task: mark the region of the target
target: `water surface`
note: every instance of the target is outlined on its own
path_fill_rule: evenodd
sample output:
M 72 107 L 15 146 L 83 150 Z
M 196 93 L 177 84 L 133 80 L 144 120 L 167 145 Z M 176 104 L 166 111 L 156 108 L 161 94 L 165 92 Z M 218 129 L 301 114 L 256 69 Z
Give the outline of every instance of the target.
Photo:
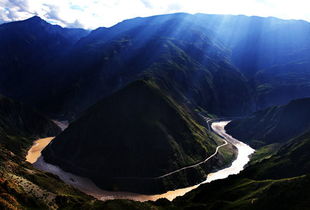
M 35 154 L 39 157 L 35 163 L 34 162 L 34 167 L 41 170 L 46 171 L 59 176 L 60 179 L 87 194 L 91 195 L 96 198 L 101 200 L 122 199 L 129 199 L 133 200 L 140 201 L 156 200 L 160 198 L 165 198 L 171 201 L 178 196 L 181 196 L 190 191 L 196 188 L 200 185 L 205 183 L 209 183 L 215 180 L 227 178 L 230 175 L 237 174 L 244 169 L 245 165 L 250 161 L 249 156 L 255 151 L 251 147 L 227 134 L 224 128 L 230 121 L 222 121 L 220 122 L 214 122 L 211 126 L 214 132 L 223 137 L 227 141 L 233 144 L 238 150 L 238 156 L 229 167 L 225 168 L 213 173 L 208 174 L 207 179 L 199 184 L 189 187 L 166 192 L 166 193 L 154 195 L 147 195 L 125 192 L 116 192 L 106 191 L 99 188 L 93 183 L 90 179 L 81 177 L 64 171 L 59 167 L 45 162 L 42 156 L 40 156 L 42 151 L 47 144 L 42 148 L 42 146 L 39 147 L 35 144 L 29 151 L 33 151 L 35 146 Z M 40 142 L 39 139 L 36 143 Z M 43 145 L 47 142 L 45 141 Z

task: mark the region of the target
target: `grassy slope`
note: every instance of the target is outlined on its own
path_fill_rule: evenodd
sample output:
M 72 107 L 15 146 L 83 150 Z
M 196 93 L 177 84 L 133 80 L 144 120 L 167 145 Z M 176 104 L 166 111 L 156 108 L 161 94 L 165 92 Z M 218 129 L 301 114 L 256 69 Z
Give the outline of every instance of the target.
M 275 151 L 267 146 L 258 151 L 249 167 L 245 171 L 238 175 L 229 177 L 228 179 L 216 181 L 208 185 L 204 185 L 182 197 L 177 199 L 173 203 L 163 199 L 153 202 L 147 202 L 143 203 L 124 200 L 109 201 L 104 203 L 96 201 L 64 184 L 54 176 L 33 169 L 30 164 L 23 162 L 23 156 L 14 154 L 1 145 L 0 159 L 1 175 L 0 184 L 0 203 L 1 207 L 13 208 L 35 208 L 60 207 L 68 209 L 74 209 L 78 208 L 85 209 L 309 209 L 310 182 L 309 171 L 309 159 L 310 131 L 303 135 L 290 141 L 279 149 L 276 154 L 271 155 L 268 151 Z M 26 146 L 30 146 L 31 138 L 29 142 Z M 9 137 L 4 141 L 9 142 Z M 22 137 L 16 136 L 16 140 Z M 2 131 L 2 136 L 6 135 Z M 39 195 L 35 193 L 39 191 Z
M 262 162 L 258 161 L 259 157 L 255 157 L 255 159 L 245 171 L 238 175 L 231 176 L 226 179 L 217 181 L 200 186 L 199 188 L 188 193 L 184 196 L 176 199 L 172 202 L 162 199 L 155 202 L 145 202 L 143 208 L 146 209 L 290 209 L 294 209 L 298 210 L 309 209 L 310 205 L 310 181 L 309 168 L 310 170 L 309 157 L 310 131 L 304 135 L 292 140 L 281 148 L 278 152 L 270 157 L 266 157 L 262 158 L 261 151 L 258 152 Z M 111 209 L 116 209 L 120 207 L 125 207 L 129 209 L 142 209 L 142 204 L 128 201 L 111 201 L 104 204 L 104 207 Z
M 186 196 L 176 201 L 177 206 L 183 202 L 190 206 L 194 205 L 207 207 L 211 209 L 218 207 L 230 209 L 238 209 L 242 208 L 247 209 L 308 209 L 310 205 L 310 193 L 309 189 L 310 183 L 310 178 L 309 174 L 310 168 L 309 159 L 310 133 L 309 131 L 304 135 L 299 137 L 282 146 L 278 152 L 270 157 L 250 166 L 239 175 L 231 177 L 227 180 L 215 182 L 190 193 Z
M 0 144 L 9 150 L 20 155 L 25 154 L 24 149 L 31 144 L 33 139 L 50 136 L 54 136 L 61 132 L 61 129 L 52 122 L 34 110 L 20 103 L 14 101 L 6 97 L 0 95 Z
M 50 174 L 39 171 L 33 168 L 31 164 L 25 162 L 25 155 L 34 140 L 40 137 L 54 136 L 60 132 L 60 129 L 52 122 L 48 120 L 33 110 L 23 105 L 5 97 L 1 96 L 0 101 L 0 190 L 0 209 L 42 209 L 64 207 L 73 209 L 79 207 L 87 209 L 97 206 L 97 202 L 90 197 L 66 185 L 56 177 Z
M 249 143 L 252 147 L 258 148 L 265 145 L 276 143 L 283 143 L 292 138 L 302 134 L 308 129 L 310 128 L 310 108 L 310 98 L 304 98 L 291 101 L 289 104 L 283 106 L 273 107 L 257 112 L 250 116 L 243 119 L 233 121 L 226 126 L 227 132 L 232 135 L 239 139 Z

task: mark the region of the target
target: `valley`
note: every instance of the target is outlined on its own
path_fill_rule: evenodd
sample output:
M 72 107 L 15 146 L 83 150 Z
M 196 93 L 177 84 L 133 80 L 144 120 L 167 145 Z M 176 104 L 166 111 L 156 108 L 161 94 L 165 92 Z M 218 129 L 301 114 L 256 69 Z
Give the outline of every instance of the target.
M 45 17 L 36 17 L 0 24 L 0 209 L 100 209 L 117 210 L 122 209 L 153 210 L 200 209 L 299 210 L 310 209 L 310 55 L 310 23 L 302 20 L 287 20 L 271 17 L 231 15 L 173 13 L 124 20 L 110 27 L 101 27 L 91 30 L 75 28 L 67 28 L 47 22 Z
M 223 179 L 233 174 L 237 174 L 244 169 L 244 166 L 249 162 L 249 157 L 254 151 L 253 149 L 239 141 L 226 134 L 224 127 L 230 122 L 227 121 L 220 122 L 215 122 L 211 124 L 213 131 L 217 134 L 223 137 L 224 144 L 217 147 L 215 153 L 213 154 L 203 161 L 194 165 L 188 166 L 155 178 L 159 179 L 189 168 L 196 167 L 217 155 L 218 151 L 229 143 L 234 145 L 237 149 L 237 157 L 228 168 L 220 169 L 207 175 L 207 179 L 197 185 L 166 192 L 162 194 L 152 195 L 145 195 L 126 192 L 117 192 L 105 191 L 99 188 L 90 180 L 64 171 L 60 168 L 54 165 L 49 164 L 44 161 L 44 157 L 40 156 L 42 151 L 52 140 L 52 138 L 41 139 L 36 141 L 29 151 L 27 157 L 27 161 L 33 164 L 35 168 L 57 175 L 66 183 L 82 191 L 83 192 L 103 201 L 114 199 L 128 199 L 138 201 L 155 201 L 161 198 L 165 198 L 171 201 L 177 197 L 182 196 L 186 193 L 197 188 L 200 184 L 209 183 L 218 179 Z M 35 162 L 32 162 L 34 154 L 37 159 Z M 42 145 L 38 148 L 39 141 Z M 30 153 L 32 157 L 28 157 Z

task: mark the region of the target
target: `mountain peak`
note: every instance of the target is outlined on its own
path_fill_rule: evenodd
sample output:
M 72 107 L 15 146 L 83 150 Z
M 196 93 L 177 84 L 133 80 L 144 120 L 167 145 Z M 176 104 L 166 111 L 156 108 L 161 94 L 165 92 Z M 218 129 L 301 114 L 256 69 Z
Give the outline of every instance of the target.
M 154 193 L 163 192 L 169 186 L 162 180 L 155 180 L 151 177 L 156 177 L 197 162 L 210 154 L 215 147 L 205 131 L 195 124 L 190 115 L 169 99 L 156 86 L 152 81 L 139 80 L 130 84 L 106 98 L 98 102 L 89 109 L 64 132 L 57 137 L 50 146 L 46 147 L 43 151 L 44 160 L 62 167 L 68 171 L 90 178 L 99 186 L 105 189 L 117 189 L 127 191 L 143 193 Z M 136 188 L 141 179 L 148 186 L 144 188 Z M 185 184 L 180 182 L 178 178 L 175 183 L 169 182 L 174 187 Z M 96 166 L 88 164 L 92 161 L 96 162 L 100 160 Z M 202 172 L 198 176 L 200 180 L 206 175 Z M 85 158 L 89 155 L 88 151 L 92 151 L 91 157 Z M 127 177 L 136 177 L 132 180 L 128 181 Z
M 32 17 L 25 20 L 25 22 L 41 23 L 48 23 L 40 17 L 35 15 L 35 16 Z
M 37 20 L 35 21 L 44 20 L 42 18 L 36 15 L 32 17 L 25 20 Z

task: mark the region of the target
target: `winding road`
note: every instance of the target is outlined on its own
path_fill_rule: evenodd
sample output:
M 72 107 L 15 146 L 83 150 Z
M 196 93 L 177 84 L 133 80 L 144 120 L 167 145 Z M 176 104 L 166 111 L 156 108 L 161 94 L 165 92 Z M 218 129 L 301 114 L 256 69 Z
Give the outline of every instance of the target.
M 233 174 L 237 174 L 244 169 L 244 166 L 249 162 L 249 157 L 254 151 L 252 148 L 227 134 L 226 133 L 224 128 L 230 121 L 222 121 L 220 122 L 213 122 L 210 127 L 212 128 L 214 132 L 223 137 L 223 144 L 217 147 L 216 151 L 210 156 L 202 162 L 189 166 L 182 168 L 164 175 L 162 176 L 168 176 L 174 173 L 176 173 L 187 168 L 194 167 L 203 163 L 209 160 L 217 154 L 220 148 L 224 146 L 228 143 L 232 143 L 238 150 L 238 154 L 237 158 L 233 162 L 231 166 L 220 170 L 216 172 L 208 174 L 206 180 L 197 185 L 179 189 L 173 190 L 162 194 L 152 195 L 147 195 L 125 192 L 117 192 L 107 191 L 100 189 L 90 180 L 86 178 L 75 175 L 64 171 L 60 168 L 54 165 L 49 164 L 45 162 L 41 155 L 35 163 L 34 162 L 34 167 L 41 170 L 57 175 L 62 180 L 66 183 L 80 190 L 85 193 L 90 195 L 100 200 L 123 199 L 128 199 L 132 200 L 141 201 L 141 202 L 150 200 L 154 201 L 160 198 L 165 198 L 171 201 L 176 197 L 181 196 L 190 191 L 196 188 L 202 184 L 211 182 L 215 180 L 227 178 L 228 176 Z M 37 150 L 39 148 L 42 150 L 45 149 L 37 146 L 39 145 L 34 145 L 33 149 Z M 40 151 L 35 151 L 40 155 Z
M 205 163 L 217 154 L 220 148 L 225 146 L 229 143 L 226 140 L 222 139 L 225 142 L 221 145 L 217 146 L 215 152 L 207 158 L 204 160 L 200 162 L 199 163 L 184 167 L 174 171 L 168 173 L 161 176 L 155 178 L 163 178 L 179 172 L 183 170 L 190 169 L 188 168 L 193 168 Z
M 187 166 L 181 168 L 165 174 L 160 176 L 154 177 L 116 177 L 119 179 L 160 179 L 171 175 L 179 172 L 190 168 L 194 168 L 200 165 L 205 163 L 218 154 L 219 149 L 222 147 L 226 146 L 229 143 L 224 139 L 226 138 L 221 138 L 224 143 L 216 147 L 216 148 L 215 152 L 204 160 L 200 162 Z M 211 129 L 213 122 L 210 127 L 209 121 L 210 122 L 211 122 L 215 119 L 208 118 L 201 115 L 206 122 L 208 127 L 208 130 L 211 131 L 213 130 L 213 128 Z M 216 133 L 219 135 L 220 135 L 219 133 L 215 132 Z

